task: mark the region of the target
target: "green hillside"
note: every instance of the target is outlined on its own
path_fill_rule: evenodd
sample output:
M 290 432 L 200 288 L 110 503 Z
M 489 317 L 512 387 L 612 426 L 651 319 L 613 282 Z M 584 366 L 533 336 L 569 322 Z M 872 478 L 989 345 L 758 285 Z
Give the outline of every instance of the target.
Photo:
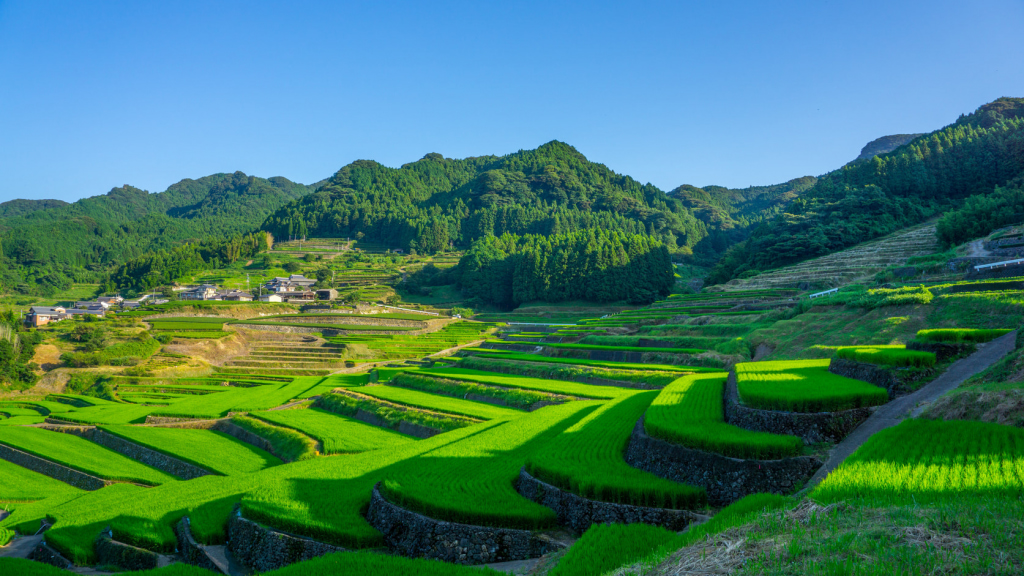
M 862 162 L 852 163 L 821 178 L 782 212 L 753 230 L 748 240 L 733 247 L 718 264 L 708 279 L 713 282 L 723 282 L 736 277 L 750 277 L 760 272 L 843 249 L 924 221 L 928 218 L 961 205 L 968 197 L 992 193 L 996 187 L 1005 186 L 1024 173 L 1024 98 L 1001 98 L 941 129 L 915 139 L 891 152 Z
M 323 237 L 355 237 L 402 249 L 435 252 L 451 246 L 468 247 L 472 241 L 488 235 L 517 234 L 555 234 L 593 228 L 632 234 L 647 234 L 666 244 L 671 252 L 687 254 L 708 234 L 708 227 L 679 196 L 667 195 L 656 187 L 616 173 L 603 165 L 589 161 L 572 146 L 554 140 L 537 148 L 507 155 L 449 159 L 433 153 L 395 170 L 364 159 L 343 167 L 317 192 L 284 206 L 265 221 L 262 228 L 281 238 L 310 236 Z
M 232 174 L 216 174 L 195 180 L 185 179 L 158 193 L 150 193 L 127 185 L 113 189 L 105 195 L 91 197 L 69 204 L 58 201 L 12 201 L 0 206 L 0 244 L 2 251 L 0 283 L 4 289 L 28 293 L 45 293 L 66 289 L 74 282 L 98 282 L 115 266 L 150 251 L 171 249 L 187 240 L 212 237 L 225 238 L 255 230 L 268 215 L 287 202 L 308 194 L 312 188 L 280 177 L 265 179 L 236 172 Z

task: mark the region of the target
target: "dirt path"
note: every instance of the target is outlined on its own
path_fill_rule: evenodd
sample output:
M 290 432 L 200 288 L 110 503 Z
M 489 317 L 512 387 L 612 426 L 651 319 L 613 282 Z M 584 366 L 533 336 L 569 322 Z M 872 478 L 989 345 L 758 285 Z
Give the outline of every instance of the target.
M 975 257 L 981 257 L 990 256 L 992 253 L 984 248 L 984 239 L 980 239 L 971 242 L 968 247 L 968 256 Z
M 875 433 L 898 424 L 908 416 L 918 416 L 923 408 L 923 404 L 929 403 L 952 390 L 972 376 L 986 369 L 1014 349 L 1016 340 L 1016 330 L 996 339 L 981 347 L 977 352 L 956 362 L 937 378 L 913 393 L 885 404 L 834 448 L 828 460 L 815 474 L 801 493 L 806 493 L 811 490 Z

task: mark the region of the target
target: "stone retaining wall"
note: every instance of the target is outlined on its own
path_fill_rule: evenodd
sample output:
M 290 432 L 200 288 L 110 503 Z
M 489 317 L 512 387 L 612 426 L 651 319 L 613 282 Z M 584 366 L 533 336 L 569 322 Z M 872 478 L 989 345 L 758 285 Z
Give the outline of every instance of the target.
M 60 553 L 43 542 L 36 545 L 27 557 L 27 559 L 55 566 L 62 569 L 69 570 L 74 567 L 73 563 L 63 557 Z
M 105 566 L 115 566 L 124 570 L 134 571 L 156 569 L 160 556 L 154 552 L 112 540 L 107 531 L 98 537 L 94 544 L 95 551 L 98 565 Z
M 842 376 L 868 382 L 886 389 L 891 399 L 899 397 L 911 392 L 911 385 L 922 380 L 930 380 L 935 374 L 935 369 L 912 369 L 881 366 L 873 364 L 844 359 L 833 358 L 828 369 L 832 373 Z
M 207 569 L 216 573 L 220 571 L 216 564 L 212 561 L 203 548 L 194 538 L 190 529 L 190 519 L 185 515 L 176 525 L 174 529 L 177 539 L 178 544 L 177 549 L 179 554 L 185 563 Z
M 275 453 L 272 443 L 268 440 L 228 420 L 218 420 L 210 429 L 218 431 L 229 435 L 241 441 L 254 446 L 272 454 L 285 461 L 282 457 Z
M 253 570 L 259 572 L 275 570 L 296 562 L 307 560 L 330 553 L 344 551 L 343 548 L 274 530 L 242 517 L 240 510 L 236 507 L 228 522 L 228 549 L 236 560 Z
M 725 387 L 724 410 L 726 422 L 747 430 L 799 436 L 805 443 L 832 442 L 837 444 L 873 413 L 874 409 L 866 407 L 834 412 L 803 413 L 758 409 L 742 405 L 738 391 L 736 374 L 733 370 L 730 374 Z
M 306 334 L 319 333 L 326 337 L 332 336 L 355 335 L 419 335 L 431 332 L 429 328 L 417 330 L 402 331 L 390 330 L 352 330 L 299 326 L 289 326 L 258 324 L 233 324 L 236 328 L 241 327 L 249 330 L 296 334 Z
M 84 490 L 97 490 L 112 483 L 93 476 L 7 446 L 0 444 L 0 458 Z
M 363 317 L 357 318 L 346 316 L 329 317 L 331 313 L 323 313 L 322 317 L 298 316 L 292 316 L 281 318 L 268 318 L 267 321 L 287 323 L 335 325 L 342 324 L 365 326 L 400 327 L 425 328 L 429 327 L 428 320 L 408 320 L 384 318 Z
M 930 342 L 914 341 L 907 342 L 906 349 L 909 350 L 921 351 L 935 353 L 937 362 L 941 362 L 961 355 L 973 353 L 977 348 L 975 344 L 970 342 L 958 343 Z
M 555 511 L 560 525 L 566 526 L 578 534 L 585 532 L 593 523 L 643 523 L 661 526 L 673 531 L 682 531 L 692 522 L 707 518 L 689 511 L 637 506 L 602 502 L 585 498 L 554 486 L 532 476 L 525 469 L 521 469 L 516 488 L 521 495 Z
M 558 374 L 558 380 L 566 380 L 593 385 L 619 387 L 648 390 L 662 389 L 662 387 L 644 383 L 614 380 L 577 375 L 573 376 L 568 375 Z M 526 369 L 517 371 L 511 367 L 493 365 L 491 366 L 479 366 L 474 369 L 492 372 L 519 375 L 529 375 L 540 378 L 551 378 L 540 371 L 533 372 L 530 367 L 523 367 Z M 493 358 L 481 358 L 478 360 L 490 360 Z M 502 360 L 499 358 L 494 358 L 494 360 Z
M 137 461 L 160 470 L 184 480 L 189 480 L 212 474 L 211 472 L 203 468 L 163 453 L 127 440 L 96 428 L 89 439 L 95 443 L 117 452 Z
M 716 506 L 726 505 L 750 494 L 761 492 L 784 494 L 791 492 L 794 488 L 813 474 L 823 464 L 818 458 L 811 456 L 799 456 L 777 460 L 743 460 L 680 446 L 646 435 L 641 417 L 635 427 L 626 450 L 626 462 L 634 467 L 667 479 L 701 487 L 707 491 L 709 502 Z
M 435 559 L 458 564 L 472 565 L 521 560 L 540 557 L 556 548 L 555 544 L 539 537 L 527 530 L 495 528 L 439 521 L 405 509 L 387 501 L 380 493 L 378 484 L 373 490 L 366 518 L 370 525 L 383 533 L 385 542 L 389 549 L 404 556 Z

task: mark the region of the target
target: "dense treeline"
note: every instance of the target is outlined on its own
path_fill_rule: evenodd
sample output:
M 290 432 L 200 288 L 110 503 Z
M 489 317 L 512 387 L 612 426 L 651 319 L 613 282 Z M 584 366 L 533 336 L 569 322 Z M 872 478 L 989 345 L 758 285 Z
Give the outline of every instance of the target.
M 42 339 L 42 335 L 35 331 L 24 331 L 23 326 L 14 313 L 10 310 L 0 313 L 0 389 L 11 388 L 21 389 L 26 388 L 33 384 L 37 379 L 35 371 L 38 367 L 32 360 L 35 354 L 35 347 Z
M 232 174 L 217 174 L 196 180 L 184 179 L 156 195 L 130 186 L 115 188 L 105 195 L 83 199 L 71 204 L 52 201 L 20 201 L 5 204 L 2 213 L 9 217 L 0 218 L 0 288 L 27 293 L 49 294 L 69 288 L 73 282 L 101 282 L 113 268 L 129 260 L 157 251 L 170 251 L 184 242 L 207 238 L 224 238 L 252 232 L 270 214 L 285 203 L 308 193 L 311 188 L 282 178 L 263 179 L 236 172 Z
M 788 205 L 785 212 L 758 226 L 746 241 L 732 247 L 711 273 L 709 281 L 720 282 L 839 250 L 920 222 L 938 213 L 960 205 L 968 196 L 990 193 L 995 188 L 1024 173 L 1024 99 L 1004 98 L 982 107 L 976 112 L 943 129 L 921 137 L 892 152 L 869 160 L 851 164 L 818 180 L 816 184 Z
M 1024 221 L 1024 191 L 1020 187 L 1010 188 L 997 188 L 992 194 L 971 196 L 960 209 L 948 212 L 937 222 L 937 234 L 940 241 L 945 247 L 951 247 L 989 234 L 998 228 Z
M 556 302 L 570 300 L 585 300 L 597 302 L 628 301 L 634 303 L 647 303 L 668 294 L 674 282 L 674 274 L 669 253 L 664 244 L 646 235 L 592 229 L 549 236 L 537 235 L 517 235 L 487 236 L 475 242 L 461 259 L 455 273 L 464 295 L 485 302 L 509 308 L 528 301 Z
M 590 162 L 571 146 L 555 141 L 534 149 L 500 157 L 489 156 L 452 160 L 435 153 L 395 170 L 371 161 L 357 161 L 342 168 L 317 192 L 285 206 L 267 219 L 262 227 L 280 238 L 312 236 L 361 238 L 393 247 L 431 253 L 453 246 L 468 247 L 474 240 L 488 236 L 536 234 L 555 235 L 595 228 L 629 234 L 646 234 L 665 244 L 671 252 L 689 253 L 708 233 L 706 224 L 694 216 L 683 200 L 609 170 L 606 166 Z
M 214 269 L 241 259 L 248 259 L 269 248 L 269 240 L 266 232 L 260 232 L 243 235 L 236 235 L 227 239 L 209 239 L 197 242 L 188 242 L 169 251 L 161 250 L 148 253 L 128 261 L 117 268 L 102 285 L 105 292 L 121 291 L 139 293 L 154 287 L 168 284 L 180 277 L 191 275 L 201 270 Z

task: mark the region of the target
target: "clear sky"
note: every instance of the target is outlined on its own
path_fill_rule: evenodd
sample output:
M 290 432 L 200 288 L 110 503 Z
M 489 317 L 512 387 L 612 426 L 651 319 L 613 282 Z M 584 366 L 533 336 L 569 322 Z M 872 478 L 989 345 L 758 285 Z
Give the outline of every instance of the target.
M 1020 0 L 838 1 L 502 2 L 422 2 L 88 1 L 0 0 L 0 198 L 77 198 L 100 194 L 125 183 L 156 192 L 181 179 L 237 170 L 311 184 L 356 159 L 373 159 L 395 168 L 433 151 L 454 158 L 525 150 L 554 139 L 570 143 L 590 159 L 666 190 L 685 184 L 742 187 L 825 173 L 854 158 L 865 143 L 884 134 L 932 131 L 1000 96 L 1024 96 L 1024 3 Z

